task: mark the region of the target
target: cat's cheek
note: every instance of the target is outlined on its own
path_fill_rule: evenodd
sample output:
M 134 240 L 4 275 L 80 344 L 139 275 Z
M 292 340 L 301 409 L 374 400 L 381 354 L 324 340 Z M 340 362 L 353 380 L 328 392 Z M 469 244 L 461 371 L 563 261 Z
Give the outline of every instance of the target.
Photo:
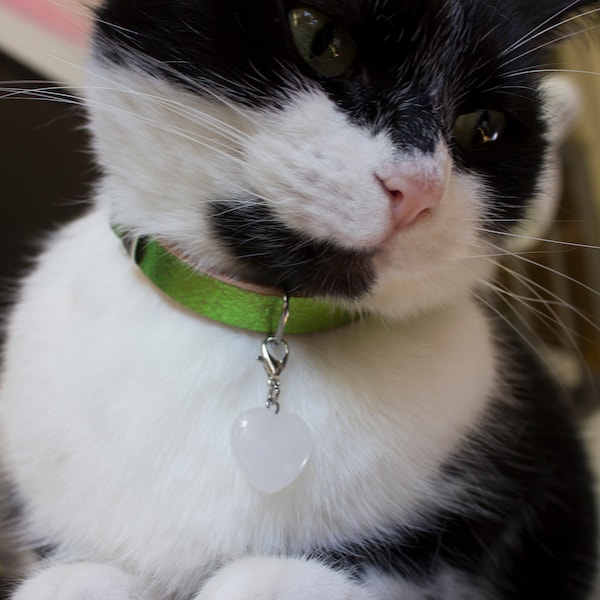
M 360 308 L 368 313 L 379 315 L 387 319 L 408 319 L 427 311 L 436 310 L 467 298 L 480 281 L 489 280 L 494 269 L 493 263 L 489 261 L 476 261 L 467 267 L 457 268 L 448 268 L 423 274 L 419 277 L 410 277 L 403 273 L 388 267 L 380 267 L 376 284 L 367 296 L 358 302 Z
M 482 235 L 485 208 L 484 204 L 485 190 L 483 183 L 474 175 L 454 173 L 448 183 L 448 190 L 441 203 L 429 214 L 425 215 L 411 227 L 398 232 L 384 244 L 372 258 L 377 282 L 367 297 L 360 303 L 366 310 L 394 318 L 402 318 L 447 304 L 470 292 L 482 281 L 488 281 L 494 273 L 494 263 L 489 257 L 497 253 Z
M 398 272 L 413 280 L 433 272 L 443 271 L 472 261 L 483 253 L 485 244 L 481 237 L 481 224 L 484 217 L 483 197 L 484 193 L 483 185 L 474 176 L 455 174 L 450 177 L 443 197 L 437 206 L 421 215 L 411 226 L 397 231 L 382 246 L 376 258 L 378 265 Z

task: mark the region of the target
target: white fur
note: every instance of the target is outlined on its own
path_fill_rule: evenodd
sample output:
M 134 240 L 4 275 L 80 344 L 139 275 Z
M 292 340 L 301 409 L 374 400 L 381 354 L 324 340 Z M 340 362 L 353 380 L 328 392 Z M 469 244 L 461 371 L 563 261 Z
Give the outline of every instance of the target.
M 12 600 L 45 600 L 52 598 L 59 600 L 153 600 L 154 596 L 139 578 L 125 573 L 119 568 L 107 565 L 90 563 L 61 563 L 49 568 L 38 571 L 36 575 L 30 578 L 19 587 L 14 595 Z
M 274 118 L 215 100 L 199 99 L 139 73 L 96 66 L 89 100 L 98 153 L 108 174 L 97 194 L 97 209 L 58 234 L 27 281 L 11 321 L 0 394 L 0 437 L 7 466 L 26 503 L 31 541 L 56 543 L 63 560 L 92 562 L 50 566 L 19 589 L 17 600 L 53 600 L 145 598 L 151 589 L 185 598 L 199 592 L 198 600 L 245 598 L 363 600 L 368 592 L 314 561 L 272 558 L 290 553 L 299 557 L 316 546 L 383 534 L 384 524 L 464 500 L 464 496 L 432 478 L 484 412 L 495 387 L 496 359 L 487 322 L 470 294 L 476 280 L 490 276 L 489 250 L 477 231 L 483 188 L 475 179 L 453 171 L 442 145 L 429 167 L 447 170 L 446 192 L 438 209 L 405 232 L 390 234 L 388 198 L 374 178 L 396 161 L 415 158 L 395 156 L 385 135 L 359 129 L 336 112 L 322 93 L 306 91 Z M 306 470 L 290 487 L 272 497 L 253 490 L 235 468 L 228 442 L 231 423 L 243 410 L 262 405 L 267 393 L 264 372 L 254 359 L 263 336 L 222 326 L 190 313 L 157 291 L 129 261 L 109 226 L 109 221 L 174 242 L 200 266 L 227 271 L 231 259 L 215 245 L 203 215 L 208 201 L 248 191 L 261 196 L 289 226 L 356 247 L 378 244 L 378 285 L 360 305 L 373 315 L 344 329 L 321 334 L 288 336 L 292 352 L 282 383 L 282 410 L 297 413 L 308 423 L 316 444 Z M 119 566 L 124 573 L 113 577 L 95 563 Z M 219 565 L 228 565 L 198 592 Z
M 269 557 L 248 557 L 229 564 L 208 580 L 199 594 L 195 596 L 195 600 L 303 600 L 318 598 L 332 600 L 368 600 L 372 597 L 364 587 L 350 581 L 344 573 L 333 571 L 315 561 Z M 12 600 L 45 600 L 50 597 L 59 600 L 154 600 L 157 595 L 145 587 L 140 579 L 109 565 L 80 562 L 76 563 L 61 563 L 41 570 L 18 588 Z
M 1 420 L 4 455 L 29 506 L 31 537 L 60 542 L 67 556 L 113 561 L 169 589 L 193 591 L 215 563 L 251 553 L 278 554 L 291 547 L 301 553 L 312 545 L 339 541 L 345 536 L 372 535 L 383 522 L 454 499 L 442 489 L 431 489 L 428 480 L 484 410 L 494 382 L 494 356 L 486 322 L 470 299 L 429 315 L 427 319 L 393 326 L 369 320 L 320 336 L 287 336 L 293 350 L 283 383 L 282 409 L 302 415 L 318 442 L 305 472 L 291 487 L 272 497 L 252 490 L 236 470 L 228 444 L 229 428 L 240 411 L 263 404 L 266 392 L 263 370 L 255 360 L 262 335 L 229 329 L 188 313 L 157 292 L 128 260 L 106 222 L 107 215 L 100 209 L 69 227 L 56 239 L 26 286 L 12 321 L 2 389 Z
M 361 586 L 348 580 L 344 573 L 334 571 L 315 562 L 298 559 L 287 559 L 253 557 L 237 561 L 226 567 L 208 582 L 195 600 L 245 600 L 249 598 L 257 600 L 311 600 L 315 598 L 322 598 L 330 600 L 368 600 L 373 597 Z

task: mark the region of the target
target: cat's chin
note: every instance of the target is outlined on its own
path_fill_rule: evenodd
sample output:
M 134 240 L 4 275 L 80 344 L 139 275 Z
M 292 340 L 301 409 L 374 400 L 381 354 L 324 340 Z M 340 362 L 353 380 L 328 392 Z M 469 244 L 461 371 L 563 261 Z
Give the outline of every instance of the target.
M 410 252 L 406 239 L 396 238 L 384 245 L 372 256 L 372 265 L 376 274 L 374 283 L 367 294 L 356 298 L 354 304 L 362 311 L 394 320 L 410 318 L 459 302 L 470 296 L 479 297 L 482 283 L 491 280 L 495 270 L 494 264 L 483 256 L 479 258 L 472 257 L 468 260 L 445 260 L 434 253 L 428 256 L 423 254 L 416 249 L 414 253 Z

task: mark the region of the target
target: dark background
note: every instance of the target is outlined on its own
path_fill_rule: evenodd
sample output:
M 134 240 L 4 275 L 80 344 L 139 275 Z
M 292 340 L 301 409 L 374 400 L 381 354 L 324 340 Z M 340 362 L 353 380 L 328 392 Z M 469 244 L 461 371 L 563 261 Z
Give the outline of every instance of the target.
M 12 87 L 31 89 L 47 86 L 37 75 L 0 53 L 0 316 L 5 313 L 18 277 L 35 256 L 48 231 L 85 210 L 95 172 L 90 154 L 87 133 L 84 128 L 83 110 L 79 107 L 56 102 L 42 101 L 31 96 L 7 97 Z

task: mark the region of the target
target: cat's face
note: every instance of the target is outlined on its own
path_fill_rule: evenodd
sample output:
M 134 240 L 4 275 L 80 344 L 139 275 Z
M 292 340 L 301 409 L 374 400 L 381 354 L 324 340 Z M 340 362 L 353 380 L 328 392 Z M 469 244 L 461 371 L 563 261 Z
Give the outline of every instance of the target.
M 542 9 L 527 1 L 451 0 L 259 0 L 110 0 L 100 14 L 89 96 L 91 119 L 115 223 L 140 233 L 155 235 L 184 252 L 199 268 L 222 271 L 302 294 L 336 298 L 393 316 L 445 302 L 490 273 L 493 260 L 517 225 L 556 197 L 554 154 L 568 103 L 539 85 L 537 74 L 543 51 L 566 15 L 600 6 L 598 2 L 545 1 Z

